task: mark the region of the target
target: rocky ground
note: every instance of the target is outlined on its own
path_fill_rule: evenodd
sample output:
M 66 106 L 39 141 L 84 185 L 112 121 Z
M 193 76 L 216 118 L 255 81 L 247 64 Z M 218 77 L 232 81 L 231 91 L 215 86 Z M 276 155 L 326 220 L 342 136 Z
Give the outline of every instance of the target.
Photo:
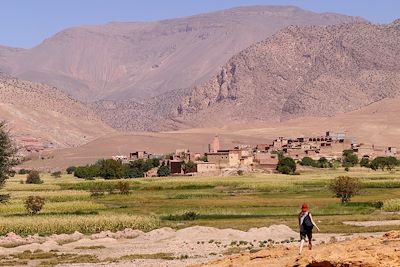
M 213 266 L 217 267 L 228 266 L 239 266 L 243 267 L 252 266 L 269 266 L 273 267 L 278 266 L 315 267 L 333 267 L 337 266 L 368 267 L 385 266 L 389 267 L 400 266 L 400 231 L 393 231 L 385 234 L 381 237 L 372 237 L 361 236 L 341 242 L 333 242 L 316 246 L 313 250 L 306 250 L 302 255 L 298 255 L 297 247 L 293 246 L 273 245 L 269 246 L 265 249 L 255 253 L 245 253 L 233 256 L 205 264 L 199 266 Z
M 328 234 L 315 234 L 315 250 L 306 252 L 301 256 L 297 255 L 298 233 L 284 225 L 275 225 L 270 227 L 254 228 L 246 232 L 232 229 L 220 229 L 196 226 L 179 230 L 168 228 L 162 228 L 146 233 L 137 230 L 127 229 L 114 233 L 106 231 L 88 236 L 79 233 L 54 235 L 47 237 L 34 236 L 22 237 L 12 233 L 0 238 L 0 266 L 8 266 L 7 264 L 35 266 L 39 264 L 65 266 L 186 266 L 202 264 L 206 266 L 258 266 L 263 263 L 272 266 L 283 266 L 283 262 L 289 266 L 348 266 L 346 265 L 308 265 L 317 262 L 329 261 L 335 264 L 340 262 L 373 263 L 379 260 L 385 260 L 392 265 L 384 266 L 399 266 L 399 251 L 397 247 L 400 243 L 400 233 L 391 233 L 381 238 L 376 238 L 377 234 L 353 235 L 349 236 Z M 377 265 L 353 265 L 357 266 L 379 266 Z

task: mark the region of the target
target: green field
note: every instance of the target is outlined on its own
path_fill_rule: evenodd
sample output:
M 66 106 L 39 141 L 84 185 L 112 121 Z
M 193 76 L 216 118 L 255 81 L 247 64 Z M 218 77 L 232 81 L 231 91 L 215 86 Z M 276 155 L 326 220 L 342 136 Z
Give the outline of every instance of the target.
M 365 170 L 357 170 L 349 172 L 322 169 L 304 172 L 299 175 L 258 174 L 230 177 L 195 177 L 130 179 L 130 195 L 122 195 L 117 192 L 107 192 L 119 181 L 115 180 L 104 180 L 86 181 L 66 174 L 56 179 L 48 174 L 42 174 L 43 184 L 34 185 L 21 183 L 25 180 L 26 175 L 18 175 L 8 180 L 5 187 L 0 191 L 11 193 L 11 200 L 5 204 L 0 204 L 0 235 L 11 231 L 23 235 L 38 233 L 42 235 L 57 233 L 70 233 L 76 230 L 85 233 L 90 233 L 106 230 L 114 231 L 130 227 L 146 231 L 164 226 L 179 228 L 195 225 L 212 226 L 222 228 L 234 228 L 246 230 L 252 227 L 268 226 L 272 224 L 285 224 L 297 230 L 297 214 L 302 203 L 308 202 L 315 219 L 323 232 L 339 232 L 344 233 L 386 231 L 393 229 L 400 229 L 400 226 L 358 227 L 341 224 L 347 220 L 379 220 L 400 219 L 400 214 L 387 213 L 376 207 L 376 202 L 391 199 L 400 199 L 400 171 L 385 172 Z M 351 203 L 343 206 L 326 187 L 329 180 L 340 175 L 346 175 L 360 178 L 363 185 L 360 195 L 353 198 Z M 24 208 L 24 199 L 31 194 L 45 197 L 46 201 L 44 208 L 37 215 L 29 215 Z M 105 190 L 105 195 L 95 197 L 91 196 L 90 189 L 94 185 Z

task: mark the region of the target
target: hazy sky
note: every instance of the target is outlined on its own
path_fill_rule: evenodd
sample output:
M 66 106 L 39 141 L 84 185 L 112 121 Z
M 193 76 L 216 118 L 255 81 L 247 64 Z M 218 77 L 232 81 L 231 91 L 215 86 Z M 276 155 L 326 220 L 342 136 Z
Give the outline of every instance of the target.
M 294 5 L 306 9 L 318 12 L 335 12 L 344 14 L 364 17 L 370 21 L 380 23 L 388 23 L 400 17 L 400 0 L 141 0 L 21 0 L 0 0 L 1 13 L 0 18 L 0 45 L 29 48 L 36 45 L 57 32 L 68 27 L 85 24 L 101 24 L 113 21 L 147 21 L 186 16 L 206 12 L 239 6 L 250 5 Z

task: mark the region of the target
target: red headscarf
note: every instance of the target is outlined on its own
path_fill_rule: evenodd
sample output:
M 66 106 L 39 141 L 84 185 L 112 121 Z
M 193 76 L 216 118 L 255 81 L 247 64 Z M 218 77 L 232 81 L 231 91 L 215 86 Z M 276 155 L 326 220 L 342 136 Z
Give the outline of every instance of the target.
M 303 203 L 302 207 L 301 208 L 302 212 L 304 212 L 308 211 L 309 208 L 307 203 Z

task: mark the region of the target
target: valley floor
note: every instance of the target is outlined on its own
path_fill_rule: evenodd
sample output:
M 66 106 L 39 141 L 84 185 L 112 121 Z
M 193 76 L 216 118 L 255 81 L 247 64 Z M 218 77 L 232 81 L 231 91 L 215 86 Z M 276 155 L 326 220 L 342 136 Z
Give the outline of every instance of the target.
M 256 252 L 265 248 L 288 246 L 289 259 L 297 260 L 298 235 L 297 230 L 297 214 L 302 203 L 306 202 L 310 205 L 314 218 L 321 229 L 321 233 L 315 234 L 316 244 L 327 243 L 359 236 L 367 237 L 392 230 L 400 230 L 399 218 L 400 188 L 399 170 L 385 172 L 353 167 L 349 173 L 341 169 L 304 170 L 298 175 L 286 175 L 261 173 L 227 177 L 185 177 L 147 178 L 124 180 L 129 183 L 130 193 L 126 195 L 119 192 L 117 188 L 118 180 L 83 180 L 65 174 L 58 178 L 42 173 L 43 184 L 25 184 L 26 175 L 17 175 L 9 179 L 0 193 L 8 193 L 11 197 L 8 203 L 0 205 L 0 266 L 52 266 L 59 264 L 81 266 L 86 263 L 90 266 L 133 266 L 181 266 L 197 264 L 225 258 L 231 254 Z M 328 190 L 327 185 L 331 179 L 341 175 L 360 178 L 363 190 L 349 203 L 344 205 Z M 25 199 L 31 195 L 45 197 L 45 205 L 37 215 L 29 215 L 24 206 Z M 385 206 L 388 200 L 393 200 L 390 207 Z M 319 244 L 315 251 L 319 251 Z

